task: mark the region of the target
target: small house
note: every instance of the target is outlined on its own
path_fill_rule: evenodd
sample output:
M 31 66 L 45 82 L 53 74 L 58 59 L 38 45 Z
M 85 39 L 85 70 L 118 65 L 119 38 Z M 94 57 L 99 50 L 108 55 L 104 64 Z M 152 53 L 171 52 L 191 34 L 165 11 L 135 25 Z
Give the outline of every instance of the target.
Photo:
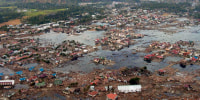
M 44 78 L 48 76 L 46 74 L 42 74 L 38 76 L 40 77 L 38 78 Z
M 158 74 L 164 76 L 164 75 L 166 71 L 162 69 L 159 69 L 158 72 Z
M 99 81 L 101 80 L 97 79 L 90 83 L 92 86 L 93 84 L 97 85 L 101 82 Z
M 62 80 L 55 80 L 54 83 L 54 85 L 58 86 L 56 85 L 62 85 L 63 81 L 62 83 Z
M 4 76 L 4 73 L 0 73 L 0 76 Z
M 191 61 L 196 62 L 198 59 L 199 58 L 195 56 L 193 57 L 192 57 Z
M 88 95 L 92 97 L 94 97 L 99 93 L 96 91 L 91 91 L 93 92 L 89 92 Z
M 39 71 L 42 72 L 44 71 L 44 68 L 40 68 Z
M 26 81 L 26 78 L 24 77 L 22 78 L 20 78 L 19 81 Z
M 15 73 L 18 75 L 22 75 L 23 73 L 23 71 L 19 71 Z
M 47 86 L 46 85 L 46 83 L 44 82 L 39 83 L 38 81 L 38 83 L 36 82 L 35 86 L 39 88 Z
M 38 77 L 37 76 L 33 76 L 29 78 L 28 81 L 33 81 L 37 80 Z
M 113 93 L 115 94 L 111 93 L 109 94 L 107 94 L 107 96 L 106 100 L 117 100 L 118 97 L 117 94 Z

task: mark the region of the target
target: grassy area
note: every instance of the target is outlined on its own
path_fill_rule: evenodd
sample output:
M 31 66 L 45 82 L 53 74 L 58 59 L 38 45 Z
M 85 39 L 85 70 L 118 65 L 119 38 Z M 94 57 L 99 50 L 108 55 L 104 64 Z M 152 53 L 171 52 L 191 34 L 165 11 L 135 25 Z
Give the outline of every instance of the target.
M 58 12 L 59 11 L 63 11 L 68 9 L 62 9 L 48 10 L 39 10 L 39 11 L 35 9 L 31 9 L 25 13 L 25 16 L 31 17 L 40 15 L 44 15 Z
M 6 7 L 0 7 L 0 8 L 11 9 L 18 8 L 15 6 L 10 6 Z

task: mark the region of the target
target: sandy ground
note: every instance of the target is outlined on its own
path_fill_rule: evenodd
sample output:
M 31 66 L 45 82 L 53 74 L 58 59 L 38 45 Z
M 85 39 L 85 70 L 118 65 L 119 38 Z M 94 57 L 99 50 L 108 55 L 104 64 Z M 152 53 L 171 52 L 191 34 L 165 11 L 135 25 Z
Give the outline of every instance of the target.
M 11 20 L 7 22 L 1 23 L 0 22 L 0 27 L 6 25 L 16 25 L 21 24 L 21 23 L 20 19 L 13 19 L 15 20 Z
M 161 16 L 169 16 L 171 14 L 167 13 L 165 13 Z
M 6 33 L 6 31 L 0 31 L 0 34 L 2 34 Z

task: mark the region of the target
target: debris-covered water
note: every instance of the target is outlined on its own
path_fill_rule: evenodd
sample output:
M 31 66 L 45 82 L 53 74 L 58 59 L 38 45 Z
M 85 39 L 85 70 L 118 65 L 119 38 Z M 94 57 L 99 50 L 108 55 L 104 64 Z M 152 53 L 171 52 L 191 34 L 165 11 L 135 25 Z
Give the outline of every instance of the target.
M 167 42 L 174 43 L 177 41 L 182 40 L 187 41 L 191 40 L 196 42 L 195 47 L 198 48 L 199 48 L 199 40 L 200 32 L 199 32 L 195 30 L 199 30 L 200 28 L 199 26 L 194 26 L 196 27 L 188 27 L 184 29 L 180 29 L 182 30 L 177 33 L 173 34 L 167 34 L 163 32 L 156 30 L 139 30 L 136 32 L 143 34 L 148 35 L 141 39 L 136 39 L 137 43 L 137 44 L 134 45 L 129 47 L 130 48 L 125 48 L 120 51 L 99 50 L 96 52 L 94 52 L 84 56 L 84 57 L 78 59 L 78 61 L 70 62 L 72 63 L 67 63 L 61 68 L 57 68 L 54 70 L 61 71 L 83 71 L 88 72 L 93 70 L 94 69 L 103 68 L 116 69 L 125 66 L 129 67 L 133 67 L 137 66 L 138 67 L 142 67 L 147 66 L 148 69 L 152 71 L 154 71 L 169 65 L 168 62 L 173 61 L 178 61 L 182 58 L 180 57 L 166 57 L 163 61 L 159 62 L 154 62 L 148 63 L 143 60 L 145 53 L 141 53 L 133 54 L 132 55 L 133 49 L 140 50 L 144 50 L 144 47 L 147 46 L 153 41 Z M 99 65 L 92 63 L 93 58 L 97 57 L 101 57 L 99 56 L 105 57 L 108 59 L 114 60 L 116 63 L 115 65 L 111 66 L 106 66 L 98 64 Z M 200 68 L 200 66 L 196 65 L 190 66 L 189 65 L 186 69 L 182 68 L 178 65 L 174 65 L 173 67 L 178 68 L 181 70 L 194 70 Z M 93 41 L 95 39 L 94 37 Z M 193 32 L 195 31 L 196 33 Z

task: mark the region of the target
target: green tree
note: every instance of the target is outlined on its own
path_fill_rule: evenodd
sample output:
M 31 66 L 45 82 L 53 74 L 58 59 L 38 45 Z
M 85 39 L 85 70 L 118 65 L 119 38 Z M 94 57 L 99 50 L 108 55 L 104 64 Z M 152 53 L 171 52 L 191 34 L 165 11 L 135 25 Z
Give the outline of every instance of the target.
M 131 79 L 130 78 L 129 83 L 132 85 L 140 84 L 139 83 L 140 78 L 136 77 Z

